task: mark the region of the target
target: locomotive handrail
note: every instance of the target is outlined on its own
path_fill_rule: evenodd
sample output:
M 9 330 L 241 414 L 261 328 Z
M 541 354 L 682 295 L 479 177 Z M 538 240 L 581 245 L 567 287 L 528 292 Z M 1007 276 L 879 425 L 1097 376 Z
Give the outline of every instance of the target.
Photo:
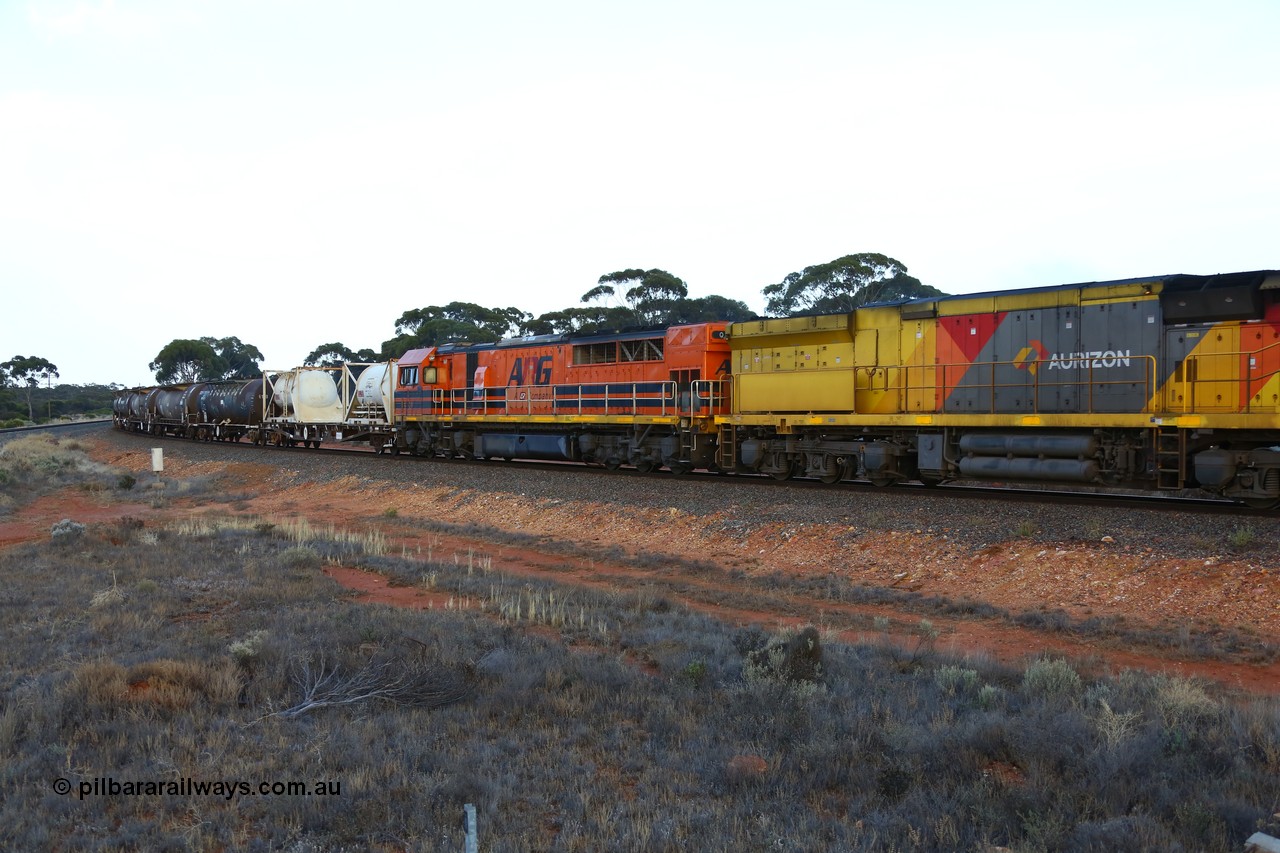
M 878 391 L 888 394 L 896 391 L 896 412 L 908 412 L 911 396 L 917 394 L 924 398 L 933 395 L 933 405 L 918 411 L 944 413 L 947 399 L 956 388 L 985 389 L 989 397 L 985 411 L 971 411 L 976 414 L 995 414 L 1000 411 L 996 404 L 997 392 L 1002 389 L 1031 390 L 1031 408 L 1028 414 L 1042 414 L 1042 392 L 1050 389 L 1085 388 L 1084 413 L 1096 413 L 1095 388 L 1139 384 L 1144 386 L 1142 412 L 1149 412 L 1153 389 L 1157 387 L 1156 358 L 1150 355 L 1125 356 L 1131 361 L 1145 362 L 1146 368 L 1141 379 L 1130 376 L 1120 379 L 1097 379 L 1096 371 L 1111 369 L 1113 365 L 1094 366 L 1094 362 L 1102 359 L 1080 358 L 1075 361 L 1085 362 L 1075 369 L 1087 370 L 1086 376 L 1069 381 L 1044 381 L 1035 367 L 1044 365 L 1042 361 L 1030 363 L 1010 361 L 969 362 L 941 362 L 932 364 L 855 367 L 855 392 Z M 998 367 L 1021 369 L 1028 379 L 1023 382 L 996 382 Z M 912 370 L 922 373 L 937 372 L 933 381 L 912 384 Z M 958 381 L 947 381 L 951 372 L 959 372 Z M 986 382 L 976 381 L 979 376 L 985 367 Z M 865 377 L 865 386 L 858 382 L 858 376 Z M 901 374 L 892 381 L 891 374 Z
M 650 415 L 669 416 L 676 413 L 679 405 L 676 382 L 614 382 L 507 386 L 495 389 L 474 388 L 452 389 L 433 389 L 432 403 L 440 414 L 451 415 L 576 414 L 637 415 L 643 404 L 658 409 Z
M 727 384 L 726 380 L 696 380 L 691 383 L 689 402 L 688 408 L 682 409 L 682 414 L 687 414 L 692 417 L 705 417 L 726 413 L 726 407 L 727 397 L 725 391 Z

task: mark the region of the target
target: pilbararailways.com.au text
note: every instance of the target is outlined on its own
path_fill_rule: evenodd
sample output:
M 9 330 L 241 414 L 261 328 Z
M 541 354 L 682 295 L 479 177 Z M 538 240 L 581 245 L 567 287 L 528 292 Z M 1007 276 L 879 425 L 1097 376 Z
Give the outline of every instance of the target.
M 62 777 L 52 782 L 55 793 L 65 795 L 76 792 L 80 800 L 90 797 L 138 796 L 213 796 L 230 800 L 238 796 L 341 796 L 341 781 L 324 779 L 311 782 L 298 781 L 253 783 L 239 780 L 219 780 L 213 781 L 197 780 L 187 777 L 163 781 L 118 780 L 113 777 L 96 777 L 91 780 L 82 780 L 75 784 Z

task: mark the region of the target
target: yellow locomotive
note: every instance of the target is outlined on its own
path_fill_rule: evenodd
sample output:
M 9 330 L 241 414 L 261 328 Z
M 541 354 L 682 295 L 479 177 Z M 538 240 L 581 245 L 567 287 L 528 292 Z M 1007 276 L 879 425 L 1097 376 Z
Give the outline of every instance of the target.
M 1255 506 L 1280 506 L 1280 271 L 1257 271 L 1208 276 L 1173 275 L 916 300 L 867 306 L 848 314 L 757 320 L 731 325 L 731 411 L 719 417 L 719 464 L 778 477 L 864 478 L 882 486 L 913 479 L 929 484 L 957 480 L 1084 484 L 1165 491 L 1196 487 Z

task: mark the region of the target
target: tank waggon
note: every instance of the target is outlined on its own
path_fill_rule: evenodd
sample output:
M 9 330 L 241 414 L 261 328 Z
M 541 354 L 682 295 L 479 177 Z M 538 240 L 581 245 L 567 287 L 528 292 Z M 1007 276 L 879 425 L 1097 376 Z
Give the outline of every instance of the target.
M 263 379 L 206 383 L 196 395 L 196 406 L 199 417 L 195 437 L 206 440 L 239 441 L 247 436 L 250 441 L 258 441 L 263 415 Z
M 113 411 L 117 425 L 122 429 L 133 431 L 141 431 L 145 429 L 148 419 L 146 404 L 151 389 L 139 389 L 138 388 L 119 391 L 113 400 Z
M 882 486 L 915 479 L 929 485 L 954 480 L 1053 483 L 1167 492 L 1198 488 L 1255 506 L 1280 506 L 1280 274 L 1273 270 L 1210 276 L 1165 276 L 869 305 L 848 314 L 761 320 L 731 325 L 733 412 L 719 418 L 721 463 L 782 478 L 801 475 L 832 481 L 858 477 Z
M 129 424 L 130 398 L 134 391 L 122 389 L 116 392 L 113 398 L 113 422 L 116 428 L 123 429 L 127 429 Z
M 188 385 L 164 386 L 156 389 L 149 398 L 149 405 L 153 407 L 151 411 L 151 432 L 157 433 L 195 438 L 199 427 L 200 417 L 198 402 L 204 383 Z
M 133 431 L 145 431 L 149 421 L 147 405 L 150 389 L 138 389 L 130 394 L 128 406 L 129 407 L 128 416 L 130 427 Z
M 263 440 L 268 443 L 294 445 L 301 443 L 317 447 L 325 440 L 374 444 L 383 449 L 395 434 L 390 414 L 393 390 L 394 362 L 380 363 L 345 363 L 337 365 L 307 366 L 285 371 L 270 371 L 263 375 L 270 402 L 263 426 Z
M 726 411 L 722 385 L 728 369 L 726 323 L 707 323 L 604 335 L 548 335 L 481 345 L 451 345 L 412 350 L 398 359 L 393 418 L 402 426 L 395 448 L 421 455 L 572 461 L 615 468 L 625 464 L 646 472 L 664 466 L 678 472 L 715 466 L 715 414 Z
M 381 450 L 396 448 L 396 436 L 399 431 L 394 419 L 395 382 L 397 361 L 346 365 L 350 382 L 343 385 L 351 391 L 347 402 L 347 413 L 340 438 L 347 441 L 366 443 Z
M 341 425 L 347 410 L 340 397 L 338 383 L 341 379 L 340 368 L 314 367 L 300 367 L 285 371 L 269 371 L 264 374 L 264 393 L 269 401 L 262 427 L 261 440 L 266 443 L 293 446 L 299 444 L 319 447 L 331 428 Z
M 395 362 L 364 365 L 356 377 L 354 394 L 355 400 L 351 415 L 354 420 L 367 420 L 373 422 L 390 422 L 393 415 L 392 409 L 394 388 Z M 361 365 L 350 365 L 355 368 Z

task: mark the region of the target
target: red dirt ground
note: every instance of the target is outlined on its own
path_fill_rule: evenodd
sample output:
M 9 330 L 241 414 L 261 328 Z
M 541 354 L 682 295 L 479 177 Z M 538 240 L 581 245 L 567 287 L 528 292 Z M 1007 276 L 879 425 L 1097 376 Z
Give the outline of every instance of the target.
M 778 571 L 826 576 L 834 572 L 862 585 L 896 587 L 948 598 L 986 602 L 1013 612 L 1060 608 L 1073 617 L 1124 616 L 1130 625 L 1232 626 L 1270 643 L 1280 643 L 1280 563 L 1220 557 L 1191 561 L 1166 554 L 1125 551 L 1106 543 L 1062 544 L 1021 540 L 976 551 L 937 534 L 863 531 L 853 546 L 837 541 L 849 528 L 838 525 L 762 526 L 745 536 L 722 533 L 724 517 L 697 517 L 675 509 L 631 509 L 626 512 L 585 499 L 550 500 L 418 486 L 411 489 L 356 477 L 308 487 L 304 509 L 295 493 L 282 489 L 276 469 L 262 465 L 187 462 L 176 452 L 166 459 L 166 478 L 217 477 L 247 496 L 235 509 L 272 520 L 304 515 L 312 523 L 380 529 L 399 550 L 442 559 L 488 558 L 494 571 L 553 578 L 557 583 L 604 588 L 643 588 L 735 624 L 785 625 L 812 624 L 844 639 L 871 640 L 867 615 L 886 616 L 897 624 L 914 625 L 922 615 L 885 606 L 845 605 L 778 592 L 765 610 L 720 607 L 725 579 L 709 579 L 675 559 L 647 569 L 473 539 L 415 532 L 391 519 L 369 515 L 370 507 L 394 508 L 399 519 L 421 517 L 528 532 L 590 546 L 618 545 L 630 552 L 710 559 L 745 576 Z M 1183 660 L 1159 648 L 1126 648 L 1013 625 L 999 619 L 931 617 L 939 650 L 981 654 L 1013 664 L 1043 653 L 1068 656 L 1085 671 L 1104 672 L 1135 668 L 1206 678 L 1248 693 L 1280 694 L 1280 662 L 1262 665 L 1242 661 Z M 37 500 L 0 526 L 0 546 L 49 536 L 49 525 L 67 516 L 83 523 L 135 516 L 151 526 L 166 518 L 227 511 L 225 504 L 200 506 L 172 497 L 163 512 L 144 505 L 106 503 L 83 493 L 66 493 Z M 327 574 L 362 601 L 426 609 L 450 606 L 449 595 L 391 585 L 378 574 L 332 567 Z M 100 448 L 92 456 L 130 470 L 139 466 L 136 458 Z

